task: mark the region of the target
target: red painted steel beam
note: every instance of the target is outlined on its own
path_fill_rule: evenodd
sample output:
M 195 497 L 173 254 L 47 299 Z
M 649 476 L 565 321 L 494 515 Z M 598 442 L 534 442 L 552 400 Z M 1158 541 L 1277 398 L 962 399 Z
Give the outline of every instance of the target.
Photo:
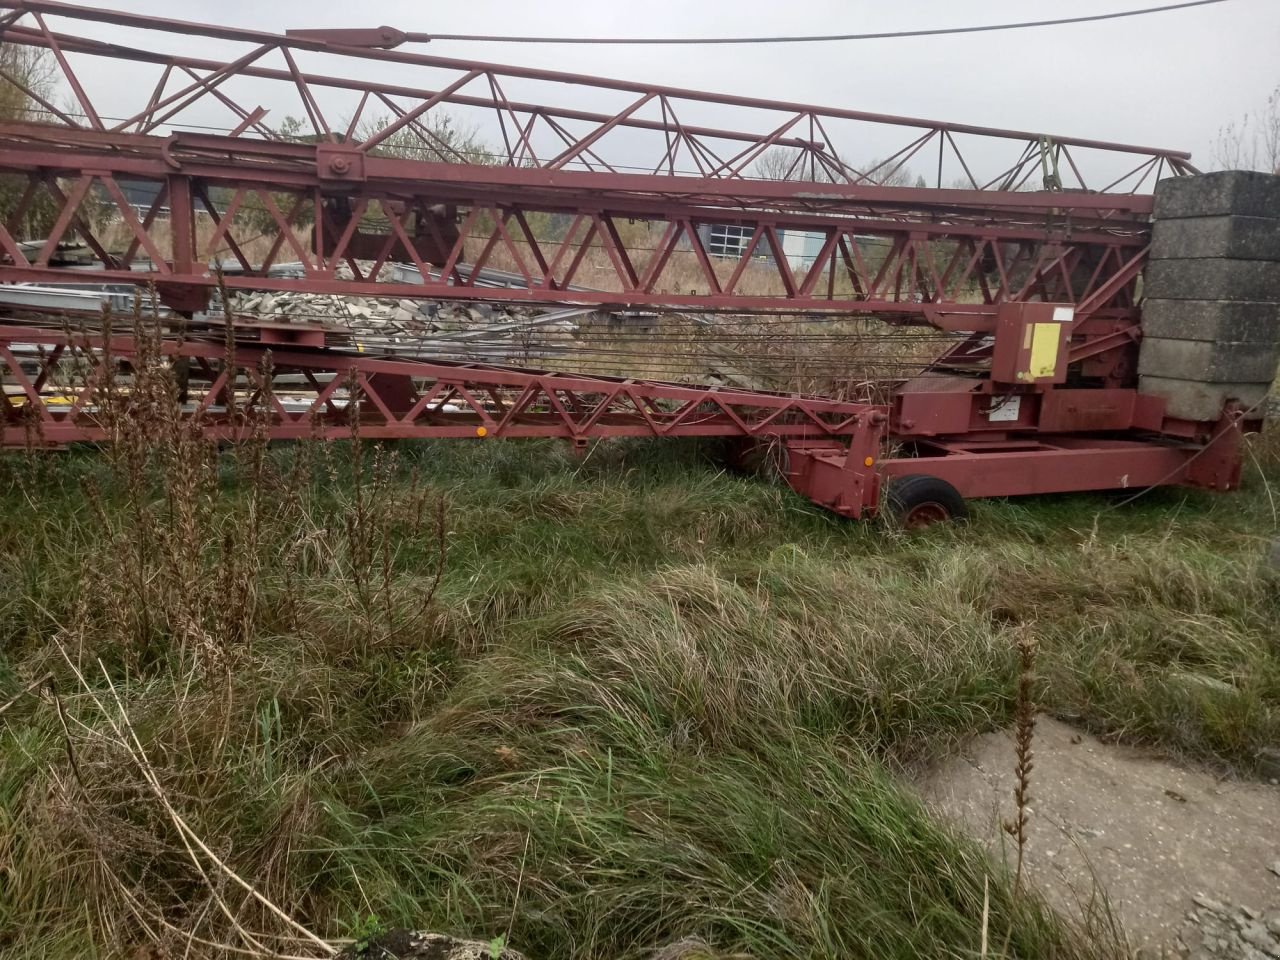
M 1000 301 L 985 303 L 923 303 L 907 298 L 803 297 L 799 295 L 693 294 L 632 290 L 571 290 L 548 286 L 529 288 L 490 287 L 479 284 L 454 285 L 437 280 L 419 283 L 377 283 L 376 288 L 368 281 L 329 279 L 314 274 L 310 277 L 288 278 L 230 275 L 222 281 L 231 290 L 242 290 L 442 299 L 505 303 L 590 305 L 619 309 L 645 307 L 683 309 L 708 312 L 767 313 L 795 311 L 871 315 L 887 320 L 934 326 L 950 332 L 989 332 Z M 32 265 L 19 267 L 0 266 L 0 277 L 12 282 L 159 284 L 162 295 L 172 286 L 212 291 L 219 282 L 207 273 L 180 275 L 170 272 L 119 269 L 71 270 L 61 267 Z M 1125 311 L 1117 308 L 1100 315 L 1123 316 Z
M 625 128 L 664 132 L 665 155 L 655 164 L 646 159 L 641 166 L 656 171 L 674 159 L 682 143 L 698 165 L 716 155 L 707 141 L 726 140 L 749 144 L 727 161 L 718 158 L 709 168 L 714 176 L 740 178 L 765 146 L 784 143 L 802 150 L 833 179 L 851 182 L 875 182 L 893 173 L 930 142 L 937 141 L 939 161 L 949 159 L 980 187 L 955 138 L 961 136 L 1018 146 L 1022 154 L 984 185 L 997 192 L 1020 188 L 1047 149 L 1088 189 L 1072 150 L 1098 151 L 1135 157 L 1134 188 L 1166 168 L 1177 174 L 1191 169 L 1184 152 L 1069 137 L 1046 138 L 1037 133 L 713 93 L 413 53 L 329 44 L 310 38 L 167 20 L 121 12 L 33 0 L 9 6 L 36 17 L 36 27 L 5 26 L 6 41 L 41 46 L 57 51 L 66 80 L 78 93 L 87 114 L 96 112 L 65 58 L 66 51 L 179 68 L 197 80 L 187 88 L 191 94 L 165 94 L 163 80 L 136 118 L 154 125 L 158 108 L 177 102 L 181 111 L 208 97 L 232 104 L 241 119 L 254 115 L 249 105 L 236 104 L 218 87 L 230 76 L 275 81 L 295 88 L 302 110 L 318 134 L 332 140 L 317 89 L 357 90 L 399 113 L 398 125 L 427 112 L 435 104 L 478 106 L 493 110 L 502 124 L 508 165 L 558 166 L 571 156 L 612 169 L 594 154 L 594 143 L 612 130 Z M 859 171 L 842 160 L 826 126 L 837 121 L 912 131 L 912 140 L 870 171 Z M 614 113 L 587 113 L 544 103 L 514 103 L 501 92 L 500 78 L 539 83 L 559 92 L 575 86 L 628 94 L 629 105 Z M 387 63 L 455 74 L 455 81 L 438 89 L 395 87 L 352 77 L 352 60 L 366 67 Z M 183 37 L 206 37 L 250 46 L 250 53 L 237 60 L 219 62 L 188 57 L 184 48 L 160 52 L 150 37 L 157 31 Z M 768 115 L 758 131 L 730 131 L 687 124 L 677 119 L 677 104 L 694 109 L 738 107 Z M 57 33 L 42 19 L 45 15 L 68 19 L 85 27 L 99 23 L 146 32 L 148 41 L 140 46 Z M 552 157 L 534 157 L 529 131 L 539 121 L 566 141 Z M 295 65 L 294 50 L 345 63 L 336 76 L 304 72 Z M 517 113 L 526 113 L 527 125 L 515 150 L 506 132 L 504 115 L 516 122 Z M 592 126 L 588 132 L 568 132 L 558 120 L 589 118 Z M 645 103 L 660 103 L 662 121 L 634 114 Z M 463 89 L 482 77 L 489 85 L 489 97 L 477 97 Z M 806 136 L 785 138 L 779 136 L 797 126 L 808 130 Z M 418 101 L 415 105 L 395 106 L 392 96 Z M 283 59 L 282 67 L 263 66 L 261 59 Z M 347 130 L 357 129 L 354 116 Z M 1129 180 L 1126 174 L 1110 186 Z
M 337 53 L 345 57 L 457 70 L 478 70 L 516 78 L 592 86 L 623 92 L 784 112 L 807 113 L 816 109 L 811 105 L 782 100 L 721 94 L 670 86 L 609 79 L 589 75 L 356 46 L 346 46 L 309 38 L 305 31 L 284 35 L 224 26 L 176 20 L 47 0 L 21 0 L 15 3 L 0 3 L 1 8 L 188 36 L 200 36 L 246 43 Z M 837 108 L 818 108 L 821 116 L 1021 141 L 1034 141 L 1042 134 L 997 127 L 956 123 Z M 1054 142 L 1075 147 L 1189 160 L 1191 155 L 1186 152 L 1074 137 L 1053 137 Z M 38 37 L 10 27 L 24 42 L 38 42 Z M 113 43 L 103 47 L 116 55 L 126 48 Z
M 990 379 L 972 375 L 990 356 L 989 336 L 1002 303 L 1037 301 L 1074 307 L 1068 357 L 1106 391 L 1062 404 L 1051 387 L 1031 392 L 1017 423 L 974 428 L 975 391 L 960 389 L 921 430 L 952 422 L 957 433 L 923 441 L 937 454 L 879 464 L 890 408 L 816 398 L 471 365 L 389 359 L 326 349 L 306 327 L 259 332 L 291 343 L 163 339 L 160 352 L 192 365 L 189 415 L 213 438 L 233 438 L 257 428 L 273 438 L 347 437 L 357 410 L 361 432 L 370 438 L 465 437 L 721 436 L 781 440 L 793 450 L 789 481 L 800 493 L 848 517 L 875 511 L 880 477 L 925 471 L 948 480 L 970 497 L 1187 482 L 1229 490 L 1239 478 L 1238 429 L 1225 422 L 1199 446 L 1091 438 L 1088 432 L 1160 419 L 1131 389 L 1138 327 L 1137 283 L 1147 255 L 1150 181 L 1194 171 L 1185 152 L 713 93 L 385 49 L 405 39 L 392 29 L 281 35 L 38 0 L 0 4 L 20 16 L 0 20 L 0 40 L 50 50 L 79 114 L 18 88 L 53 121 L 0 123 L 0 172 L 27 178 L 14 209 L 0 211 L 0 281 L 64 280 L 72 275 L 57 259 L 65 241 L 93 252 L 81 279 L 155 285 L 175 309 L 195 310 L 215 283 L 210 265 L 233 255 L 242 270 L 225 281 L 233 289 L 796 313 L 840 311 L 974 334 L 940 361 L 988 395 Z M 131 336 L 100 344 L 51 330 L 0 326 L 0 445 L 109 439 L 92 383 L 60 405 L 47 403 L 61 361 L 77 351 L 101 372 L 144 353 Z M 494 156 L 467 155 L 442 140 L 431 125 L 453 108 L 484 109 L 503 140 Z M 156 67 L 155 86 L 111 90 L 116 118 L 75 69 L 86 55 Z M 612 110 L 509 99 L 502 88 L 509 80 L 555 93 L 582 87 L 623 100 Z M 313 132 L 301 140 L 273 132 L 261 105 L 242 96 L 269 87 Z M 841 157 L 840 142 L 864 143 L 867 128 L 898 131 L 897 148 L 862 170 Z M 53 226 L 36 251 L 15 232 L 27 208 L 43 199 L 54 206 Z M 746 227 L 750 243 L 732 255 L 715 257 L 700 229 L 717 223 Z M 475 275 L 499 254 L 527 281 L 522 289 L 478 286 Z M 894 176 L 937 154 L 934 189 L 892 186 Z M 782 232 L 816 234 L 819 248 L 811 263 L 789 264 Z M 756 160 L 778 147 L 794 151 L 782 180 L 753 179 Z M 148 211 L 132 210 L 120 182 L 142 179 L 162 187 Z M 211 133 L 187 129 L 206 106 L 230 113 L 232 128 Z M 232 60 L 189 56 L 203 39 L 240 45 Z M 727 107 L 751 116 L 739 130 L 702 122 Z M 994 169 L 982 170 L 956 138 L 983 140 Z M 425 75 L 421 82 L 384 83 L 373 74 L 388 66 Z M 533 229 L 539 214 L 568 215 L 564 234 Z M 286 259 L 302 262 L 302 278 L 267 275 Z M 390 261 L 407 268 L 398 283 L 373 283 Z M 116 216 L 114 240 L 98 226 L 102 203 Z M 341 96 L 361 95 L 354 114 L 339 116 Z M 637 240 L 629 219 L 659 228 Z M 943 188 L 945 169 L 968 187 Z M 75 32 L 54 31 L 48 19 L 72 23 Z M 380 132 L 367 132 L 369 119 L 384 113 Z M 163 205 L 173 229 L 158 230 Z M 178 39 L 166 51 L 156 33 Z M 1048 169 L 1043 190 L 1027 190 Z
M 604 123 L 611 119 L 613 115 L 566 107 L 550 107 L 545 105 L 455 93 L 444 97 L 441 102 L 456 106 L 506 110 L 511 112 L 551 116 L 564 120 Z M 168 66 L 174 63 L 187 70 L 219 71 L 228 66 L 226 62 L 186 56 L 169 56 L 145 50 L 125 50 L 117 45 L 94 45 L 73 37 L 63 37 L 71 52 L 125 59 L 137 62 Z M 381 83 L 371 84 L 353 78 L 304 72 L 300 76 L 313 86 L 342 91 L 375 92 L 388 96 L 410 97 L 425 100 L 438 96 L 439 92 L 416 87 Z M 683 127 L 684 132 L 695 136 L 718 140 L 757 142 L 756 135 L 748 132 L 697 124 Z M 288 71 L 246 65 L 237 71 L 238 76 L 262 80 L 294 82 Z M 37 34 L 12 27 L 7 33 L 7 40 L 35 46 L 48 46 Z M 662 122 L 629 117 L 620 125 L 640 130 L 665 131 L 670 127 Z M 778 139 L 777 145 L 782 147 L 812 149 L 823 146 L 815 141 L 795 137 Z M 54 107 L 50 105 L 45 108 L 54 113 Z
M 1172 445 L 1147 441 L 1095 439 L 1065 436 L 1057 438 L 1040 438 L 1034 443 L 994 445 L 987 450 L 976 444 L 967 448 L 960 446 L 944 455 L 890 460 L 880 465 L 886 477 L 925 474 L 945 480 L 967 498 L 993 497 L 1109 490 L 1140 490 L 1148 487 L 1184 484 L 1195 458 L 1204 448 L 1194 444 Z
M 332 37 L 290 36 L 35 0 L 3 6 L 33 17 L 34 25 L 0 25 L 5 41 L 50 48 L 85 114 L 85 123 L 61 111 L 55 123 L 0 123 L 0 172 L 22 173 L 60 209 L 41 256 L 24 257 L 16 237 L 0 229 L 0 280 L 50 280 L 58 275 L 49 258 L 61 241 L 84 242 L 97 256 L 85 279 L 160 283 L 168 302 L 190 304 L 212 284 L 208 263 L 234 255 L 245 272 L 232 286 L 353 293 L 368 283 L 339 280 L 336 268 L 359 258 L 415 264 L 421 280 L 379 292 L 397 295 L 755 311 L 803 309 L 868 313 L 955 329 L 983 330 L 998 303 L 1025 297 L 1077 304 L 1081 324 L 1095 315 L 1132 318 L 1135 266 L 1140 268 L 1151 199 L 1134 191 L 1150 177 L 1189 169 L 1181 152 L 737 96 L 331 43 Z M 450 163 L 383 155 L 380 140 L 407 135 L 417 148 L 441 152 L 439 137 L 420 125 L 446 106 L 464 104 L 486 108 L 501 128 L 505 153 L 485 164 L 450 149 Z M 154 89 L 112 90 L 112 96 L 144 98 L 113 120 L 80 82 L 70 58 L 88 55 L 163 67 Z M 139 222 L 120 200 L 119 180 L 141 178 L 163 183 L 180 222 L 194 225 L 206 210 L 219 222 L 205 249 L 161 237 L 155 206 Z M 837 122 L 904 130 L 911 139 L 869 170 L 859 171 L 842 160 L 831 132 Z M 315 132 L 309 143 L 280 136 L 262 123 L 262 107 L 232 95 L 231 79 L 269 85 L 292 98 Z M 511 101 L 502 90 L 503 79 L 539 84 L 558 95 L 577 86 L 625 94 L 627 103 L 613 113 Z M 531 289 L 495 291 L 465 282 L 453 265 L 489 257 L 509 253 Z M 1089 191 L 1074 149 L 1128 156 L 1132 171 L 1112 180 L 1113 192 Z M 718 268 L 697 231 L 725 221 L 750 228 L 753 245 Z M 101 193 L 112 199 L 128 237 L 123 255 L 109 249 L 80 204 Z M 808 169 L 812 181 L 749 179 L 753 159 L 779 144 L 795 145 L 794 170 Z M 882 185 L 934 142 L 940 165 L 936 190 Z M 957 135 L 1017 149 L 991 178 L 974 176 Z M 598 151 L 622 129 L 661 134 L 656 146 L 622 141 L 646 174 L 626 172 Z M 779 231 L 816 232 L 823 241 L 816 262 L 793 271 L 783 258 Z M 686 123 L 681 111 L 749 107 L 758 128 L 735 130 Z M 204 103 L 232 112 L 236 126 L 229 137 L 180 129 L 188 111 Z M 568 214 L 584 227 L 575 250 L 564 238 L 534 236 L 527 219 L 535 213 Z M 358 73 L 390 63 L 446 76 L 435 88 L 388 84 Z M 1027 191 L 1028 178 L 1049 158 L 1075 173 L 1080 190 Z M 592 281 L 603 292 L 566 294 L 590 247 L 614 275 Z M 248 205 L 265 210 L 277 240 L 257 253 L 238 213 Z M 190 57 L 191 37 L 239 44 L 244 52 L 230 61 Z M 664 231 L 658 249 L 646 250 L 618 226 L 623 218 L 652 222 Z M 391 110 L 390 126 L 360 142 L 360 119 L 371 103 Z M 1103 264 L 1088 282 L 1043 265 L 1068 259 Z M 266 279 L 269 268 L 289 257 L 305 263 L 304 280 Z M 357 113 L 336 124 L 331 94 L 360 91 Z M 390 232 L 370 235 L 353 225 L 380 204 Z M 941 188 L 943 159 L 964 170 L 969 189 Z M 295 55 L 343 65 L 332 73 L 303 71 Z M 458 212 L 459 224 L 409 212 L 443 205 Z M 692 257 L 696 278 L 673 279 L 674 263 Z M 299 245 L 292 224 L 315 221 L 312 242 Z M 231 194 L 229 209 L 216 210 L 208 190 Z M 182 49 L 163 50 L 156 33 L 182 38 Z M 869 236 L 890 252 L 883 257 L 860 249 Z M 100 25 L 113 27 L 109 41 L 82 34 Z M 74 25 L 78 33 L 55 32 L 47 18 Z M 772 254 L 762 272 L 756 252 Z M 343 203 L 358 213 L 339 217 Z
M 196 177 L 242 180 L 294 188 L 380 189 L 460 200 L 481 198 L 518 199 L 531 205 L 571 207 L 589 200 L 598 205 L 647 205 L 649 217 L 682 203 L 750 210 L 757 208 L 889 216 L 928 224 L 932 221 L 1002 224 L 1036 223 L 1021 230 L 1025 238 L 1068 231 L 1089 236 L 1090 226 L 1140 237 L 1147 228 L 1152 196 L 1129 194 L 1067 194 L 1039 191 L 1010 192 L 768 180 L 727 180 L 723 178 L 554 170 L 433 162 L 398 157 L 358 156 L 349 148 L 304 145 L 182 132 L 163 137 L 77 130 L 42 123 L 0 122 L 0 166 L 14 171 L 39 170 L 66 176 L 88 167 L 134 177 L 154 178 L 177 172 Z
M 377 286 L 380 295 L 693 308 L 703 310 L 813 310 L 873 313 L 958 329 L 973 317 L 981 330 L 1000 303 L 1023 298 L 1077 304 L 1079 321 L 1130 309 L 1147 236 L 1135 225 L 1109 230 L 1014 222 L 1035 219 L 1035 210 L 1020 211 L 999 225 L 972 222 L 970 191 L 940 191 L 945 203 L 925 206 L 926 190 L 841 187 L 873 196 L 808 214 L 768 210 L 772 196 L 747 200 L 738 193 L 732 215 L 660 192 L 613 203 L 605 189 L 593 194 L 589 183 L 620 175 L 532 171 L 546 182 L 539 190 L 514 180 L 491 198 L 484 188 L 427 179 L 473 167 L 397 160 L 394 179 L 326 180 L 305 167 L 316 162 L 311 148 L 260 142 L 254 164 L 233 157 L 220 163 L 179 160 L 169 142 L 136 136 L 121 145 L 136 154 L 148 146 L 159 158 L 130 157 L 101 147 L 91 152 L 6 140 L 0 126 L 0 169 L 25 170 L 32 191 L 52 198 L 59 212 L 38 256 L 23 254 L 14 235 L 0 225 L 0 281 L 50 281 L 65 273 L 49 259 L 63 240 L 81 239 L 95 252 L 96 262 L 76 276 L 101 281 L 161 284 L 161 294 L 210 288 L 216 283 L 209 265 L 234 252 L 246 274 L 227 278 L 232 287 L 346 293 L 367 292 L 377 269 L 351 280 L 339 279 L 338 268 L 359 255 L 353 241 L 364 211 L 379 204 L 387 227 L 366 236 L 380 261 L 412 262 L 417 272 L 398 284 Z M 460 262 L 482 266 L 495 249 L 504 249 L 528 280 L 526 288 L 498 290 L 476 285 L 453 269 Z M 698 227 L 727 221 L 752 227 L 754 241 L 715 268 Z M 111 197 L 129 245 L 125 256 L 109 255 L 88 198 L 96 191 Z M 826 239 L 815 259 L 792 270 L 781 250 L 777 230 L 807 231 Z M 136 178 L 143 172 L 165 190 L 141 219 L 125 203 L 116 179 Z M 206 205 L 219 224 L 192 249 L 189 230 L 168 231 L 154 213 L 162 201 L 182 221 L 191 224 Z M 538 236 L 527 229 L 527 214 L 568 213 L 576 219 L 563 235 Z M 593 290 L 572 291 L 587 252 L 594 250 L 613 276 L 593 276 Z M 619 222 L 638 219 L 665 226 L 665 232 L 624 239 Z M 269 278 L 270 267 L 287 258 L 303 262 L 302 278 Z M 263 230 L 264 215 L 277 240 L 252 257 L 243 251 Z M 466 212 L 458 226 L 426 213 L 444 202 Z M 1070 257 L 1100 264 L 1091 276 L 1073 278 L 1064 265 Z M 310 242 L 296 238 L 294 225 L 300 215 L 317 226 Z M 60 189 L 52 175 L 59 171 L 80 173 L 71 190 Z M 698 265 L 693 281 L 670 265 L 678 256 Z M 206 202 L 211 190 L 231 196 L 220 212 Z M 236 214 L 247 204 L 258 205 L 258 217 L 246 225 Z M 349 206 L 345 225 L 333 221 L 335 203 Z M 111 135 L 80 131 L 74 137 L 82 144 Z M 642 183 L 681 178 L 620 177 Z M 421 250 L 432 231 L 434 255 Z M 149 264 L 132 262 L 140 251 L 150 255 Z M 752 290 L 739 285 L 750 267 Z M 526 225 L 514 238 L 507 223 Z M 945 210 L 953 192 L 960 207 Z M 376 169 L 379 158 L 362 159 Z
M 548 437 L 576 441 L 622 436 L 779 438 L 841 442 L 887 421 L 886 407 L 824 398 L 473 364 L 384 358 L 334 349 L 238 342 L 229 355 L 225 343 L 192 338 L 163 340 L 158 347 L 164 356 L 193 360 L 187 388 L 192 399 L 185 416 L 198 419 L 206 436 L 229 440 L 261 429 L 269 439 L 344 439 L 352 430 L 348 385 L 356 383 L 360 434 L 374 439 Z M 100 408 L 107 364 L 129 363 L 146 352 L 133 335 L 73 335 L 39 328 L 0 326 L 0 382 L 10 386 L 0 399 L 1 446 L 20 447 L 33 442 L 59 445 L 110 440 L 111 429 Z M 69 352 L 89 362 L 94 374 L 66 392 L 67 404 L 46 403 L 57 367 Z M 235 416 L 221 403 L 229 369 L 238 398 Z M 127 394 L 128 369 L 117 372 Z M 23 344 L 38 347 L 38 352 L 21 354 Z M 263 369 L 271 372 L 269 384 L 260 380 Z

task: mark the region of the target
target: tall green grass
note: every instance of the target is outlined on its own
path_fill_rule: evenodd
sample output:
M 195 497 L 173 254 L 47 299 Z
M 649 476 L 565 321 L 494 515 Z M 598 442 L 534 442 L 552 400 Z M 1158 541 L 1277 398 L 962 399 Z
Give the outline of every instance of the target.
M 1257 748 L 1280 741 L 1280 590 L 1259 561 L 1276 526 L 1265 478 L 1280 480 L 1276 459 L 1262 449 L 1246 492 L 1232 498 L 1165 490 L 1126 504 L 1100 496 L 977 504 L 972 525 L 905 536 L 831 517 L 776 486 L 722 472 L 700 445 L 603 443 L 581 460 L 547 443 L 419 443 L 381 452 L 366 444 L 218 452 L 170 434 L 131 460 L 90 451 L 4 459 L 0 527 L 0 704 L 47 671 L 55 680 L 0 715 L 0 954 L 18 957 L 128 956 L 157 940 L 173 955 L 231 955 L 208 943 L 253 951 L 236 925 L 282 954 L 309 955 L 272 914 L 228 880 L 201 876 L 130 754 L 111 738 L 108 716 L 76 681 L 64 653 L 102 697 L 112 681 L 165 796 L 215 854 L 298 922 L 331 939 L 381 923 L 505 938 L 533 958 L 755 957 L 978 957 L 985 909 L 992 956 L 1105 957 L 1123 953 L 1114 931 L 1068 924 L 921 807 L 907 784 L 910 768 L 1012 717 L 1022 625 L 1039 639 L 1037 701 L 1086 727 L 1249 777 Z

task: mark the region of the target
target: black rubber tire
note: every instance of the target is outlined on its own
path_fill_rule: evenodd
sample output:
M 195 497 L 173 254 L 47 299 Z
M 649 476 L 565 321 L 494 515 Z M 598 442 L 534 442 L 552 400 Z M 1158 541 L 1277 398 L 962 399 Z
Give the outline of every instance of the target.
M 888 480 L 885 496 L 886 517 L 896 526 L 903 529 L 917 529 L 936 522 L 963 521 L 968 518 L 967 504 L 964 499 L 952 485 L 942 479 L 928 475 L 905 475 Z

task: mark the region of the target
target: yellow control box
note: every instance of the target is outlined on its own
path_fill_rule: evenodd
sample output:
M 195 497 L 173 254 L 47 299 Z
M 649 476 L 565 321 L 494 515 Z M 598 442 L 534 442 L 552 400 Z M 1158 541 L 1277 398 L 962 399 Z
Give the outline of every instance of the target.
M 1070 336 L 1074 319 L 1074 308 L 1068 305 L 1045 303 L 1010 303 L 1000 305 L 997 315 L 991 373 L 993 382 L 1009 384 L 1063 383 L 1066 378 Z

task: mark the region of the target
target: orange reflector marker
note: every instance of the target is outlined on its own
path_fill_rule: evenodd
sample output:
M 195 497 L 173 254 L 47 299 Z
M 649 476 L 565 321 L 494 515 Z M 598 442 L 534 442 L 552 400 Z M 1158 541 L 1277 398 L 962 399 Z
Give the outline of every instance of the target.
M 488 431 L 484 426 L 480 426 L 476 428 L 476 436 L 482 438 L 487 436 Z
M 870 467 L 874 464 L 874 460 L 872 456 L 867 456 L 864 460 L 864 466 Z

